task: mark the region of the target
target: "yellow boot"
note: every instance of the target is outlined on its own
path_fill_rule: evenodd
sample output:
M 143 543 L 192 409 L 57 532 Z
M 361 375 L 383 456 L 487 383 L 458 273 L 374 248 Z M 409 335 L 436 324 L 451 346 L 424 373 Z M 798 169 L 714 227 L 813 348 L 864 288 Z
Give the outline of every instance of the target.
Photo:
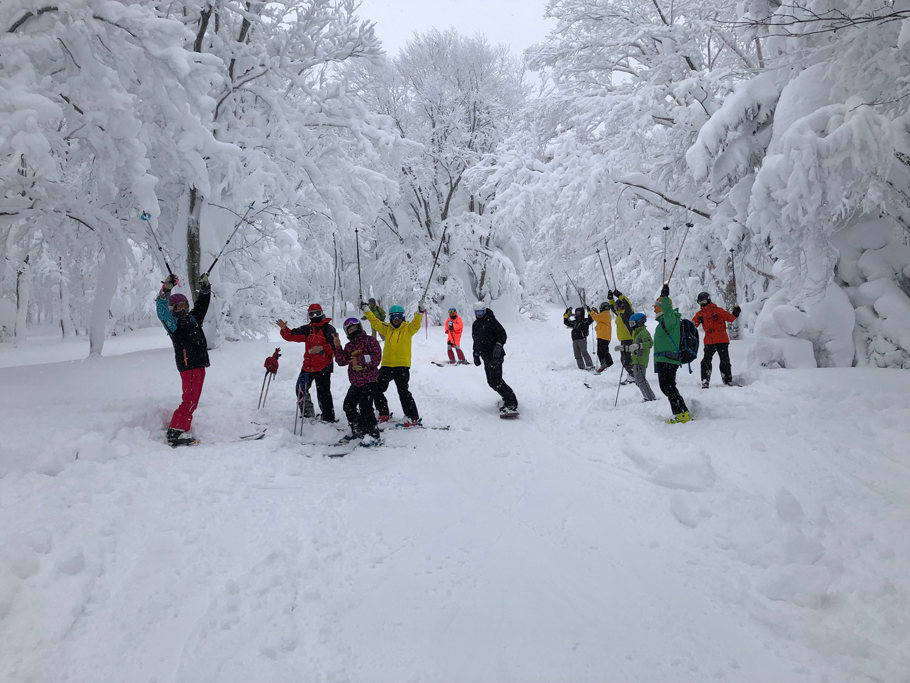
M 671 418 L 667 420 L 667 424 L 675 424 L 686 423 L 690 421 L 691 417 L 689 412 L 685 410 L 685 412 L 675 415 Z

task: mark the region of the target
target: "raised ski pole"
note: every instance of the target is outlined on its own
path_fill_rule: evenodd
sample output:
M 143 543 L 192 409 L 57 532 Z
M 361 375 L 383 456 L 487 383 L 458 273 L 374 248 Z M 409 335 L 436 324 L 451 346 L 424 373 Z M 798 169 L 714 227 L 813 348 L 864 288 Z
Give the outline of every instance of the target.
M 425 301 L 428 290 L 431 283 L 432 279 L 438 259 L 440 253 L 444 242 L 444 239 L 448 226 L 446 225 L 443 230 L 440 240 L 439 245 L 436 252 L 428 281 L 421 299 Z
M 245 221 L 249 213 L 253 208 L 255 202 L 252 202 L 248 205 L 247 210 L 237 223 L 235 227 L 222 248 L 214 260 L 209 268 L 204 274 L 208 277 L 213 269 L 229 244 L 231 240 Z
M 173 275 L 173 273 L 166 255 L 162 248 L 155 232 L 151 224 L 151 213 L 143 211 L 140 215 L 140 219 L 147 224 L 147 226 L 152 235 L 158 250 L 163 260 L 169 275 Z
M 596 250 L 599 262 L 600 263 L 604 278 L 605 278 L 605 284 L 607 284 L 608 288 L 610 288 L 609 279 L 608 281 L 607 277 L 602 259 L 600 255 L 600 250 L 598 249 Z
M 333 280 L 332 303 L 332 317 L 335 318 L 335 304 L 337 285 L 338 268 L 337 245 L 336 237 L 333 233 L 333 257 L 334 265 Z
M 669 226 L 664 226 L 663 229 L 664 233 L 663 248 L 663 261 L 662 282 L 666 282 L 666 267 L 667 261 L 666 257 L 667 251 L 667 241 L 668 233 L 670 229 Z
M 359 295 L 358 308 L 362 305 L 363 301 L 362 289 L 361 268 L 359 244 L 359 229 L 355 227 L 355 238 L 357 262 L 358 276 Z
M 621 366 L 619 382 L 617 387 L 616 398 L 615 396 L 614 407 L 618 406 L 618 399 L 620 388 L 622 385 L 622 379 L 624 370 L 624 366 Z
M 731 264 L 732 277 L 734 292 L 734 302 L 736 302 L 737 296 L 737 290 L 735 270 L 734 250 L 732 249 L 730 250 Z
M 569 275 L 568 275 L 567 271 L 563 271 L 575 289 L 579 297 L 582 307 L 585 307 L 585 301 L 580 290 Z
M 612 262 L 607 241 L 605 237 L 605 248 L 608 259 L 608 263 L 610 266 L 611 272 L 611 276 L 613 283 L 613 288 L 615 291 L 615 275 L 613 269 Z
M 551 273 L 550 275 L 551 279 L 553 282 L 557 292 L 567 309 L 569 306 L 565 298 L 562 294 L 559 288 L 559 287 Z
M 669 276 L 664 284 L 668 284 L 672 278 L 679 260 L 680 256 L 688 234 L 690 229 L 694 225 L 691 223 L 686 223 L 686 230 L 675 260 Z

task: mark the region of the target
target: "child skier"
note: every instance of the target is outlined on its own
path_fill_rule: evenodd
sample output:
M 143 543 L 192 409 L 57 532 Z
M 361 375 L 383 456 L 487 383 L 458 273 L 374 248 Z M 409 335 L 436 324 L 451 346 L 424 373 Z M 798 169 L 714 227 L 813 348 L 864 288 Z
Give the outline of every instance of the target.
M 727 386 L 733 385 L 732 368 L 729 356 L 729 339 L 726 328 L 726 323 L 732 323 L 739 317 L 741 310 L 738 304 L 734 306 L 731 313 L 713 303 L 708 292 L 702 292 L 698 294 L 697 300 L 701 308 L 692 319 L 696 327 L 702 326 L 705 332 L 703 358 L 701 362 L 701 374 L 702 388 L 708 389 L 712 372 L 713 356 L 717 352 L 722 381 Z
M 363 439 L 360 445 L 367 446 L 379 445 L 381 441 L 373 406 L 378 384 L 379 366 L 382 355 L 382 351 L 378 341 L 364 332 L 360 322 L 355 318 L 348 318 L 342 326 L 349 341 L 343 348 L 336 332 L 333 338 L 335 346 L 335 361 L 340 366 L 348 366 L 348 374 L 350 386 L 343 403 L 343 408 L 351 429 L 351 434 L 345 440 Z
M 389 323 L 379 321 L 369 308 L 368 304 L 362 304 L 362 311 L 371 324 L 385 339 L 385 347 L 378 378 L 378 384 L 375 400 L 380 422 L 388 422 L 390 418 L 390 410 L 385 394 L 391 382 L 395 382 L 405 419 L 402 427 L 416 427 L 422 424 L 415 401 L 409 389 L 409 374 L 411 362 L 412 337 L 419 331 L 425 308 L 422 298 L 418 305 L 418 312 L 409 323 L 404 324 L 404 308 L 398 304 L 389 308 Z
M 677 387 L 676 377 L 680 364 L 679 348 L 681 336 L 679 311 L 672 307 L 672 301 L 669 296 L 669 285 L 663 284 L 660 297 L 654 304 L 654 309 L 658 323 L 654 336 L 655 366 L 660 388 L 669 401 L 674 416 L 667 420 L 667 424 L 685 423 L 691 420 L 688 409 Z
M 181 376 L 182 388 L 182 401 L 173 414 L 167 433 L 167 443 L 172 447 L 196 445 L 198 441 L 187 434 L 191 427 L 193 414 L 198 405 L 205 377 L 205 368 L 210 365 L 207 349 L 207 342 L 202 326 L 210 301 L 211 288 L 207 274 L 203 274 L 199 281 L 200 291 L 194 307 L 190 311 L 188 299 L 182 294 L 169 294 L 178 282 L 172 273 L 165 279 L 156 301 L 156 313 L 171 339 L 175 351 L 176 363 Z
M 473 358 L 475 366 L 480 366 L 482 359 L 488 385 L 502 397 L 501 416 L 506 418 L 517 416 L 518 410 L 517 398 L 511 388 L 504 381 L 502 377 L 502 370 L 505 353 L 503 347 L 507 340 L 507 335 L 503 327 L 495 317 L 492 310 L 488 309 L 483 302 L 475 302 L 474 307 L 475 319 L 472 326 L 473 350 Z
M 645 325 L 647 318 L 643 313 L 635 313 L 625 318 L 624 322 L 632 334 L 632 344 L 626 347 L 630 354 L 633 373 L 632 378 L 640 390 L 645 401 L 657 400 L 646 378 L 646 372 L 650 357 L 650 352 L 653 345 L 652 338 Z M 616 346 L 614 350 L 619 351 L 624 347 Z
M 564 314 L 564 322 L 565 326 L 571 329 L 571 337 L 573 344 L 573 350 L 578 368 L 584 370 L 593 371 L 594 369 L 592 361 L 586 347 L 586 342 L 590 326 L 593 321 L 591 317 L 585 317 L 585 309 L 581 307 L 576 308 L 573 317 L 571 308 L 567 308 Z
M 282 318 L 277 321 L 281 336 L 285 341 L 305 343 L 304 358 L 301 371 L 295 388 L 299 411 L 304 418 L 315 418 L 314 408 L 310 395 L 310 387 L 315 381 L 318 404 L 320 408 L 322 421 L 332 423 L 336 421 L 331 388 L 331 375 L 333 368 L 334 338 L 338 335 L 318 303 L 309 305 L 308 312 L 309 323 L 291 330 Z
M 458 357 L 457 364 L 462 364 L 467 365 L 468 363 L 460 347 L 460 342 L 463 330 L 463 322 L 455 308 L 448 309 L 449 316 L 445 323 L 445 327 L 447 339 L 447 352 L 450 366 L 456 364 L 455 351 Z
M 614 362 L 610 353 L 610 342 L 612 338 L 612 317 L 610 311 L 610 306 L 608 302 L 602 302 L 599 307 L 599 311 L 592 308 L 588 309 L 589 315 L 596 323 L 597 353 L 599 363 L 598 374 L 612 366 Z

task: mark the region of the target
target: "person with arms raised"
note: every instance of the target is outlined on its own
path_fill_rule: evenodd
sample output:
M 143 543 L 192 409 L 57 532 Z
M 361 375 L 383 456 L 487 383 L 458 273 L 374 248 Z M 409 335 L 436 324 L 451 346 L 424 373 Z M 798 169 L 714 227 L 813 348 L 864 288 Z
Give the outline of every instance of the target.
M 332 423 L 336 421 L 331 388 L 331 374 L 333 370 L 334 338 L 338 334 L 325 315 L 319 303 L 309 305 L 308 312 L 309 323 L 291 330 L 282 318 L 277 321 L 281 336 L 285 341 L 304 343 L 305 347 L 302 368 L 295 388 L 299 413 L 306 418 L 315 417 L 313 404 L 309 394 L 311 385 L 315 382 L 317 397 L 323 422 Z

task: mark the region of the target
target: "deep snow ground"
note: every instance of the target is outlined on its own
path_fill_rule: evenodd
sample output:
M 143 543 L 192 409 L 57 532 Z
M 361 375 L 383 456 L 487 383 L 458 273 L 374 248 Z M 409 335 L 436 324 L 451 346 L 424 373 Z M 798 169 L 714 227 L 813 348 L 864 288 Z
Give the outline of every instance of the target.
M 331 426 L 308 427 L 303 442 L 291 434 L 293 385 L 303 348 L 283 342 L 237 343 L 214 352 L 194 430 L 205 445 L 176 451 L 162 445 L 163 427 L 178 399 L 179 381 L 164 332 L 148 330 L 108 341 L 105 358 L 58 363 L 72 351 L 49 342 L 0 351 L 0 681 L 140 682 L 361 681 L 490 681 L 799 682 L 910 681 L 910 447 L 910 373 L 868 369 L 746 372 L 747 387 L 698 390 L 696 374 L 680 373 L 682 391 L 698 418 L 688 425 L 666 426 L 667 401 L 642 404 L 636 387 L 624 387 L 614 410 L 618 366 L 596 378 L 574 369 L 568 332 L 552 322 L 509 324 L 505 376 L 520 398 L 522 420 L 501 422 L 479 367 L 438 368 L 427 361 L 445 357 L 440 328 L 416 336 L 411 386 L 426 424 L 451 424 L 451 431 L 389 432 L 386 447 L 331 461 L 317 444 L 338 439 Z M 266 412 L 256 415 L 263 360 L 280 343 L 284 355 Z M 259 419 L 272 424 L 264 441 L 235 443 Z M 339 416 L 347 379 L 336 369 L 334 389 Z M 745 343 L 734 344 L 734 372 L 741 372 Z

